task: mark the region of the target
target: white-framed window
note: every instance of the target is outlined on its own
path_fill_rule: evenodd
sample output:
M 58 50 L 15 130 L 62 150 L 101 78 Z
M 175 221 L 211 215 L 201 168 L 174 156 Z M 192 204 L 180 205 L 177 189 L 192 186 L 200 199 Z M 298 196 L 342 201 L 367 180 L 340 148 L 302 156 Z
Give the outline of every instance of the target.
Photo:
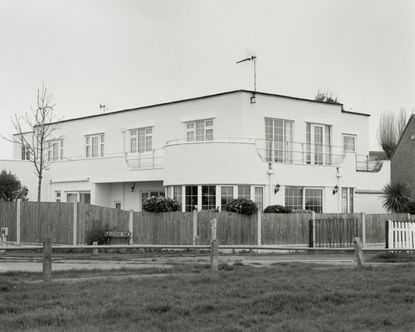
M 186 122 L 186 136 L 187 142 L 200 141 L 212 141 L 213 139 L 213 121 L 212 119 L 208 119 L 206 120 L 201 120 L 189 122 Z
M 342 187 L 342 192 L 341 190 L 342 197 L 341 195 L 342 203 L 342 213 L 353 213 L 354 211 L 354 188 Z
M 27 145 L 22 144 L 21 147 L 21 159 L 24 160 L 30 160 L 30 151 L 29 147 L 25 146 Z
M 121 209 L 121 203 L 122 202 L 118 201 L 113 202 L 115 203 L 115 209 Z
M 331 164 L 332 160 L 331 132 L 332 130 L 331 125 L 324 124 L 310 123 L 306 123 L 306 150 L 307 148 L 306 160 L 307 164 L 326 165 Z
M 47 142 L 47 160 L 50 161 L 54 161 L 59 160 L 63 158 L 63 150 L 64 144 L 62 139 L 58 140 L 51 140 Z
M 288 185 L 285 189 L 285 206 L 290 208 L 294 210 L 298 210 L 302 209 L 311 210 L 317 213 L 322 213 L 323 209 L 323 189 L 319 188 L 290 187 Z
M 241 198 L 250 199 L 251 195 L 251 187 L 248 185 L 238 185 L 238 198 Z
M 257 206 L 259 211 L 262 211 L 263 209 L 263 187 L 255 187 L 254 189 L 254 193 L 255 195 L 254 200 Z
M 152 127 L 148 127 L 146 128 L 142 128 L 134 129 L 130 130 L 130 152 L 133 153 L 140 153 L 145 152 L 152 151 L 152 141 L 153 129 Z
M 90 192 L 85 192 L 87 191 L 83 192 L 67 192 L 66 195 L 66 201 L 69 203 L 77 203 L 77 202 L 86 204 L 90 204 L 91 200 L 91 196 Z
M 182 204 L 182 187 L 181 185 L 179 186 L 173 186 L 173 199 L 179 203 Z
M 86 158 L 92 158 L 103 157 L 104 155 L 104 135 L 102 132 L 101 134 L 87 135 L 85 137 L 85 154 Z
M 350 152 L 355 153 L 356 151 L 356 135 L 347 134 L 343 134 L 343 143 L 344 153 Z
M 55 198 L 56 202 L 61 202 L 61 197 L 62 199 L 61 195 L 61 191 L 55 191 Z
M 215 210 L 216 208 L 216 186 L 214 185 L 206 185 L 208 186 L 203 186 L 201 187 L 202 197 L 202 210 Z
M 234 190 L 233 186 L 221 186 L 221 209 L 222 211 L 226 211 L 226 207 L 229 202 L 233 200 L 233 190 Z
M 198 187 L 197 185 L 193 185 L 191 186 L 186 186 L 185 189 L 185 211 L 187 212 L 191 212 L 196 208 L 197 210 L 198 202 Z
M 265 118 L 265 130 L 267 161 L 280 162 L 292 162 L 293 148 L 293 127 L 294 121 L 290 120 L 279 119 L 269 118 Z

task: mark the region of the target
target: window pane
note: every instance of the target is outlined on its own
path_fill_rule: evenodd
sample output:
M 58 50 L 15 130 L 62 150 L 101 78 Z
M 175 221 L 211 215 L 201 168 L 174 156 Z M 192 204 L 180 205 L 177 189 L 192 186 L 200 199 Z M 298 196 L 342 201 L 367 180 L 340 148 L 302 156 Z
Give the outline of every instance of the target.
M 173 199 L 180 203 L 181 205 L 182 201 L 182 186 L 174 186 L 173 189 Z
M 353 188 L 349 188 L 349 213 L 354 213 L 354 190 Z
M 255 202 L 258 207 L 258 210 L 261 211 L 263 210 L 263 187 L 255 187 Z
M 222 186 L 221 189 L 221 209 L 222 211 L 226 211 L 226 206 L 233 198 L 233 186 Z
M 152 138 L 153 137 L 150 136 L 146 137 L 146 141 L 145 148 L 146 151 L 152 151 Z
M 344 152 L 355 152 L 355 137 L 351 136 L 343 136 L 344 150 Z
M 193 123 L 195 122 L 190 122 L 192 123 L 187 123 L 186 125 L 187 129 L 194 129 L 195 124 Z
M 342 213 L 348 213 L 348 202 L 347 198 L 348 188 L 342 188 L 341 196 L 342 208 Z
M 286 187 L 285 190 L 285 206 L 290 208 L 294 210 L 302 210 L 303 208 L 303 188 L 295 187 Z
M 206 132 L 206 140 L 208 141 L 212 141 L 213 139 L 213 129 L 207 129 Z
M 186 203 L 185 210 L 186 212 L 190 212 L 197 208 L 198 203 L 197 186 L 186 186 L 185 189 L 185 205 Z
M 96 137 L 92 137 L 92 157 L 98 157 L 98 137 L 94 136 Z
M 193 142 L 195 140 L 194 135 L 196 133 L 192 132 L 187 132 L 187 142 Z
M 145 130 L 145 134 L 147 135 L 151 135 L 152 133 L 152 128 L 148 128 Z
M 133 137 L 135 138 L 131 138 L 131 151 L 132 153 L 136 153 L 137 151 L 137 138 Z
M 203 141 L 205 140 L 204 129 L 204 122 L 202 121 L 197 121 L 196 124 L 196 141 Z
M 243 185 L 239 185 L 241 186 L 238 186 L 238 198 L 243 198 L 250 199 L 250 186 Z
M 213 120 L 208 120 L 205 122 L 205 126 L 208 127 L 213 126 Z
M 145 133 L 144 129 L 140 129 L 139 131 L 138 129 L 138 152 L 140 153 L 145 151 Z
M 215 210 L 216 208 L 216 186 L 202 186 L 202 210 Z
M 305 189 L 305 209 L 314 211 L 314 212 L 318 213 L 322 213 L 322 189 Z

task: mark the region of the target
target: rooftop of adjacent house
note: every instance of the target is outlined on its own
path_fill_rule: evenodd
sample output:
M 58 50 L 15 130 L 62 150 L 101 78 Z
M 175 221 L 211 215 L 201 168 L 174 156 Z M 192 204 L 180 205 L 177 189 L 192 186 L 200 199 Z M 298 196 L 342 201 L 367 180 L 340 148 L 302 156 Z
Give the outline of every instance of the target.
M 333 103 L 304 98 L 283 95 L 256 91 L 240 89 L 239 90 L 235 90 L 218 93 L 214 94 L 206 95 L 184 99 L 161 103 L 143 106 L 127 109 L 121 110 L 105 113 L 96 114 L 74 118 L 57 121 L 52 123 L 61 123 L 79 120 L 110 115 L 126 112 L 141 110 L 156 107 L 198 100 L 220 96 L 237 93 L 246 93 L 259 95 L 276 97 L 308 102 L 340 106 L 342 114 L 343 113 L 366 116 L 370 116 L 370 114 L 349 111 L 343 110 L 343 104 L 338 102 Z

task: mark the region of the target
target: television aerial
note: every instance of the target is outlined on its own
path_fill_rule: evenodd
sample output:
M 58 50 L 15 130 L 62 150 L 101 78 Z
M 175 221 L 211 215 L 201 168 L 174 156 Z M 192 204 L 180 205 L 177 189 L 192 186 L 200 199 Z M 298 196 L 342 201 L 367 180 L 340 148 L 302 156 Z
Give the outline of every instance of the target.
M 236 64 L 243 63 L 243 62 L 252 61 L 253 63 L 253 70 L 254 68 L 253 77 L 254 83 L 253 96 L 251 96 L 251 104 L 254 104 L 256 101 L 256 61 L 257 57 L 255 56 L 252 56 L 245 58 L 236 62 Z

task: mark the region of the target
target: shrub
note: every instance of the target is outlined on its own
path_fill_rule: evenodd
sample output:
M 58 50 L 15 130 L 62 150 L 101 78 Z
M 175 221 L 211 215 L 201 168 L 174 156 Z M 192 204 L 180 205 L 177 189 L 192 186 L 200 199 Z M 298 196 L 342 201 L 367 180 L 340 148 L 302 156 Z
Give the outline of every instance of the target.
M 146 200 L 145 201 L 143 205 L 143 210 L 149 212 L 153 212 L 157 213 L 162 212 L 172 212 L 180 210 L 180 204 L 176 201 L 173 199 L 161 196 L 157 197 L 152 196 Z
M 384 199 L 383 206 L 388 212 L 397 213 L 403 213 L 407 212 L 408 206 L 408 202 L 409 204 L 411 198 L 410 195 L 410 189 L 406 184 L 402 183 L 396 183 L 394 184 L 389 184 L 384 187 L 383 191 L 384 195 Z
M 281 205 L 270 205 L 264 209 L 264 213 L 290 213 L 293 211 L 289 208 Z
M 258 209 L 257 205 L 252 200 L 248 199 L 241 198 L 237 198 L 230 201 L 226 206 L 226 210 L 230 212 L 233 212 L 246 215 L 250 215 L 255 213 L 259 210 Z
M 105 239 L 106 241 L 104 234 L 108 229 L 108 227 L 104 225 L 103 225 L 102 221 L 97 220 L 93 220 L 95 221 L 92 221 L 91 226 L 87 232 L 86 233 L 86 241 L 88 245 L 92 245 L 95 240 L 99 244 L 105 244 Z

